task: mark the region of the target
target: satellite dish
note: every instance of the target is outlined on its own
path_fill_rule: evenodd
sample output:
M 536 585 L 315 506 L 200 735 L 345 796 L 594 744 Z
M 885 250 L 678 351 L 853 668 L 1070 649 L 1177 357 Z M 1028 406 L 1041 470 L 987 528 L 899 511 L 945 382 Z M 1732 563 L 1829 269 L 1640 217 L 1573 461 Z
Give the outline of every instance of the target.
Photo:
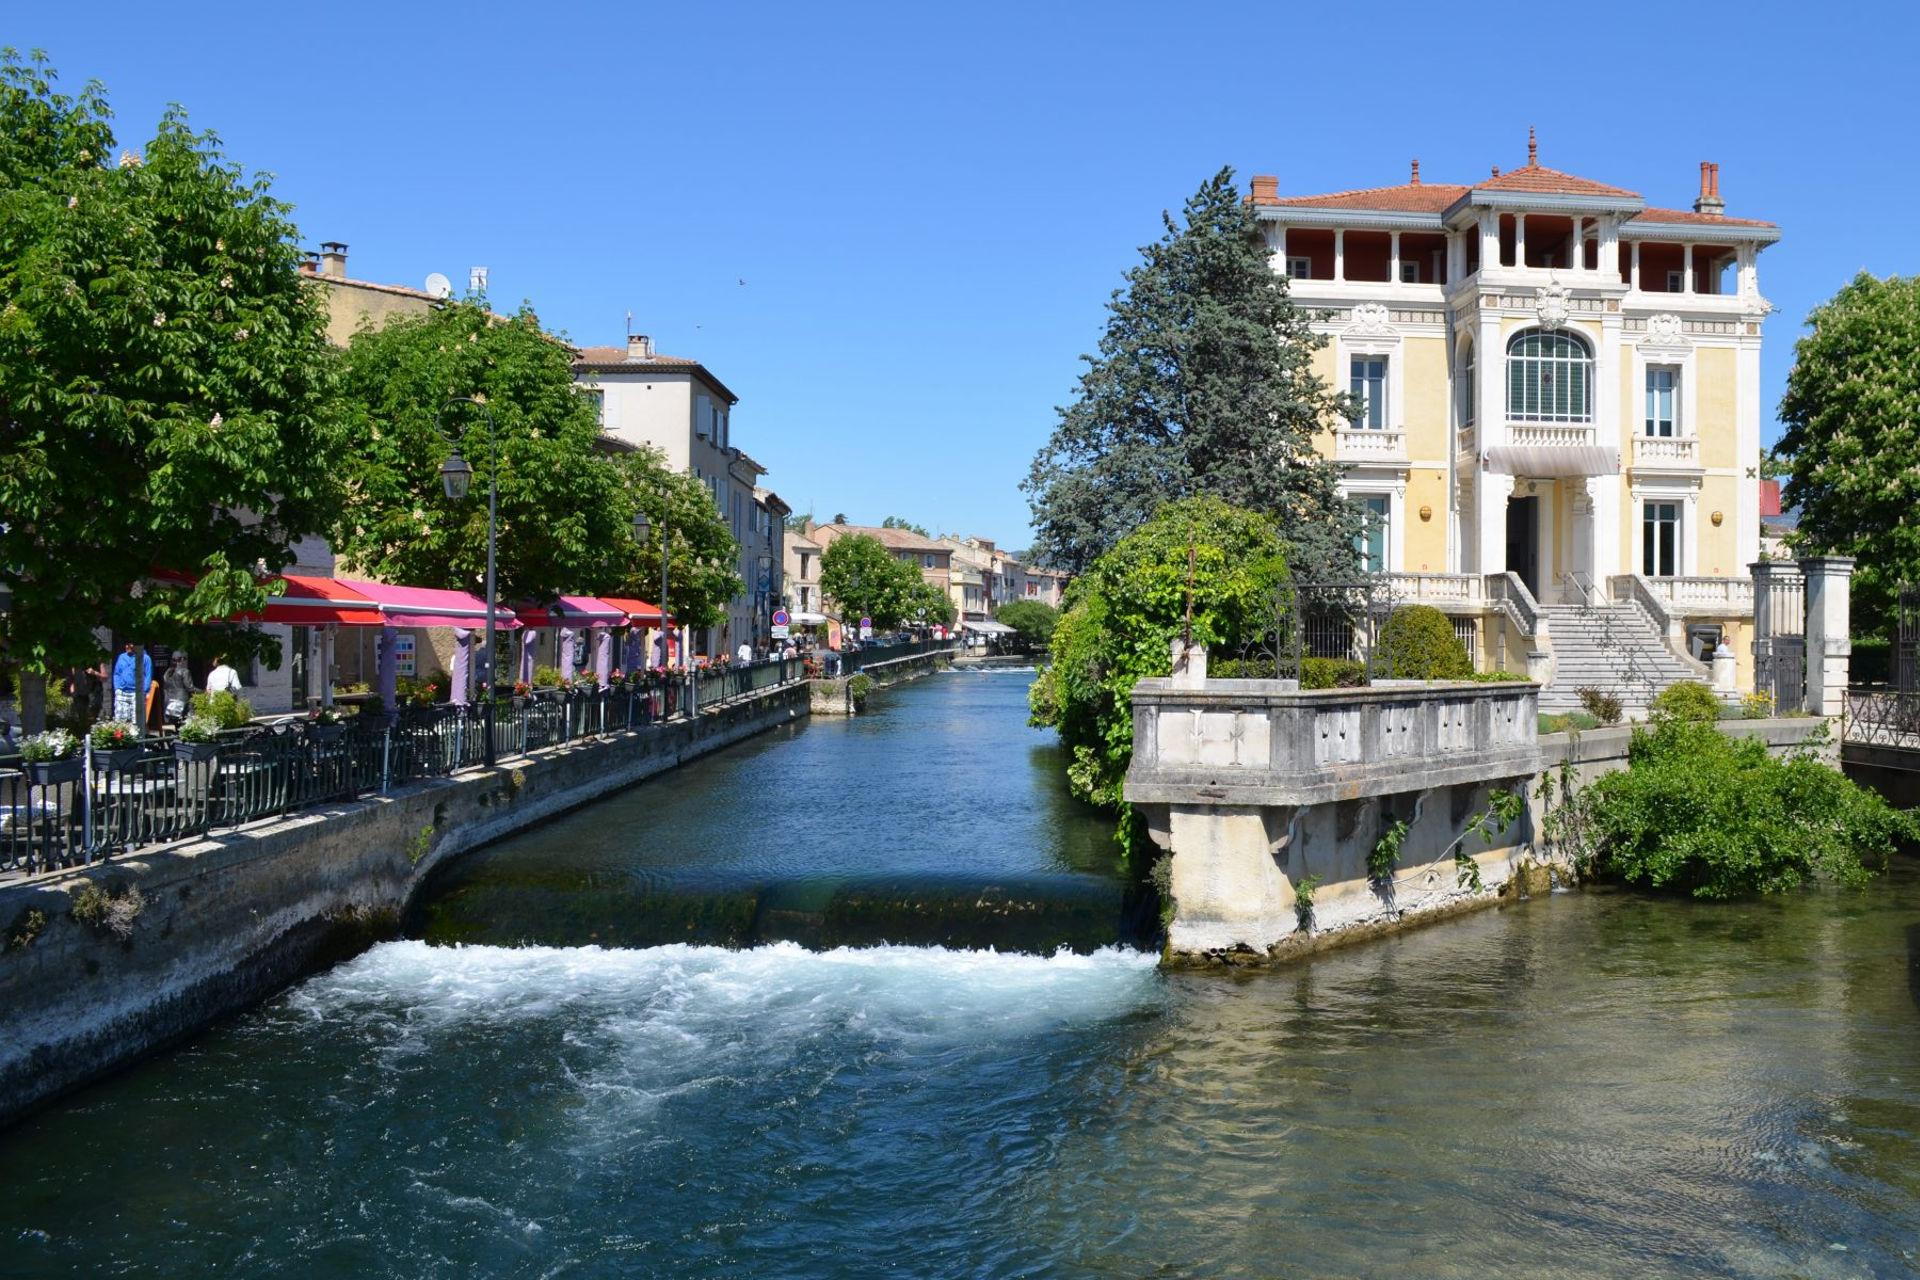
M 452 290 L 452 281 L 445 275 L 435 271 L 426 277 L 424 289 L 429 296 L 435 299 L 444 299 L 450 297 Z

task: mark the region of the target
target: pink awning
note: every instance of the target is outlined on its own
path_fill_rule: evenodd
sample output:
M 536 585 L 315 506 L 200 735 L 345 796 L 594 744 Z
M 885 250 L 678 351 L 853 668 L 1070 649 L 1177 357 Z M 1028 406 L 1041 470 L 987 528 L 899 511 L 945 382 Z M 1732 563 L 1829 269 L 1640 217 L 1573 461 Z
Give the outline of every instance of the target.
M 527 605 L 516 608 L 514 613 L 524 625 L 538 627 L 580 627 L 628 625 L 628 613 L 608 601 L 594 597 L 562 595 L 552 606 Z
M 638 626 L 657 627 L 661 622 L 660 610 L 658 606 L 637 598 L 603 597 L 603 601 L 625 613 L 630 624 Z M 677 621 L 670 617 L 669 622 Z
M 404 586 L 353 579 L 336 580 L 358 592 L 377 605 L 387 625 L 484 629 L 486 617 L 486 601 L 464 591 Z M 505 630 L 518 629 L 521 625 L 509 607 L 500 604 L 495 610 L 495 628 Z

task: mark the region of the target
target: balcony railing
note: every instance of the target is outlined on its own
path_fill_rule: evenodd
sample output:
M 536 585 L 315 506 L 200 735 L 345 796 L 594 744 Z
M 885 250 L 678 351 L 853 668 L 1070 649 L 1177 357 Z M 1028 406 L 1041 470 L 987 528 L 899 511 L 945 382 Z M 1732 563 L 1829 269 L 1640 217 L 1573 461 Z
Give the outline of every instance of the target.
M 1450 607 L 1459 608 L 1484 609 L 1489 603 L 1484 575 L 1463 573 L 1389 573 L 1384 576 L 1393 604 L 1428 604 L 1445 610 Z
M 1681 616 L 1705 614 L 1743 616 L 1751 616 L 1754 608 L 1753 580 L 1749 577 L 1682 576 L 1666 577 L 1641 577 L 1637 575 L 1620 575 L 1624 578 L 1638 577 L 1646 592 L 1652 595 L 1669 613 Z M 1626 598 L 1616 586 L 1615 598 Z
M 1406 462 L 1405 433 L 1399 429 L 1386 429 L 1339 427 L 1336 431 L 1336 459 L 1343 461 L 1367 462 L 1371 461 Z
M 1697 468 L 1699 464 L 1698 439 L 1691 437 L 1666 437 L 1638 435 L 1633 439 L 1633 465 L 1637 468 Z
M 1592 446 L 1597 443 L 1596 428 L 1590 424 L 1510 422 L 1507 427 L 1508 444 L 1518 447 L 1571 447 Z

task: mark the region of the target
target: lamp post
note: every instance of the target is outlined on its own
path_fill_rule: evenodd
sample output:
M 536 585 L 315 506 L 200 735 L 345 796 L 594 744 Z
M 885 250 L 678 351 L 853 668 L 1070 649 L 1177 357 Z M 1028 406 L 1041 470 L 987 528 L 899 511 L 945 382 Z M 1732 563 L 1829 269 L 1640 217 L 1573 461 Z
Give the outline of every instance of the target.
M 497 505 L 497 446 L 494 420 L 490 408 L 482 396 L 449 398 L 436 421 L 436 429 L 450 442 L 450 454 L 440 471 L 446 496 L 452 501 L 461 501 L 468 494 L 474 470 L 462 456 L 459 448 L 471 427 L 462 430 L 457 439 L 449 437 L 439 423 L 452 404 L 468 404 L 480 408 L 486 426 L 487 466 L 489 485 L 487 544 L 485 633 L 482 649 L 482 669 L 485 674 L 486 701 L 483 710 L 484 740 L 484 762 L 490 767 L 496 764 L 494 734 L 494 685 L 495 680 Z
M 661 557 L 661 588 L 658 606 L 660 613 L 660 629 L 662 640 L 662 666 L 666 671 L 671 669 L 671 642 L 668 618 L 668 581 L 669 531 L 664 511 L 659 533 Z M 643 546 L 647 540 L 651 524 L 645 509 L 636 509 L 632 524 L 636 543 Z

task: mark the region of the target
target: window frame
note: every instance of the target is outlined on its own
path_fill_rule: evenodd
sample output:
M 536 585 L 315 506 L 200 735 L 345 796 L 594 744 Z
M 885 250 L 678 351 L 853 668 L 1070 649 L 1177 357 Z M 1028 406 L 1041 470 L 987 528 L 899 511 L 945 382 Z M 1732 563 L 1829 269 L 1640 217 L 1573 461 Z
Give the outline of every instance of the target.
M 1356 552 L 1361 563 L 1362 572 L 1372 574 L 1390 572 L 1392 552 L 1393 495 L 1388 492 L 1355 490 L 1348 495 L 1366 514 L 1366 521 L 1356 540 Z M 1377 535 L 1378 541 L 1377 565 L 1371 542 Z
M 1682 368 L 1674 364 L 1650 363 L 1644 366 L 1644 396 L 1643 433 L 1646 437 L 1663 439 L 1676 438 L 1682 436 Z M 1663 393 L 1666 399 L 1667 416 L 1664 421 L 1665 431 L 1656 429 L 1663 421 L 1656 415 L 1655 396 Z M 1656 379 L 1663 376 L 1669 378 L 1669 385 L 1662 390 L 1655 387 Z
M 1567 330 L 1532 328 L 1516 332 L 1506 344 L 1506 418 L 1512 422 L 1591 425 L 1595 420 L 1594 411 L 1596 369 L 1592 346 L 1584 336 Z
M 1683 526 L 1685 502 L 1674 497 L 1647 497 L 1642 500 L 1641 560 L 1643 576 L 1653 578 L 1681 576 L 1684 560 Z M 1669 573 L 1658 573 L 1661 559 L 1660 532 L 1661 527 L 1671 528 L 1671 543 L 1668 547 Z M 1657 508 L 1670 508 L 1670 517 L 1655 514 Z
M 1353 429 L 1385 430 L 1388 425 L 1389 391 L 1391 374 L 1390 356 L 1380 352 L 1349 352 L 1349 392 L 1363 400 L 1362 412 L 1348 421 Z M 1377 396 L 1360 388 L 1362 383 L 1378 385 Z M 1361 365 L 1378 366 L 1377 374 L 1371 370 L 1363 375 L 1358 371 Z
M 1302 255 L 1291 255 L 1286 258 L 1286 275 L 1291 279 L 1312 279 L 1312 261 L 1310 256 Z

